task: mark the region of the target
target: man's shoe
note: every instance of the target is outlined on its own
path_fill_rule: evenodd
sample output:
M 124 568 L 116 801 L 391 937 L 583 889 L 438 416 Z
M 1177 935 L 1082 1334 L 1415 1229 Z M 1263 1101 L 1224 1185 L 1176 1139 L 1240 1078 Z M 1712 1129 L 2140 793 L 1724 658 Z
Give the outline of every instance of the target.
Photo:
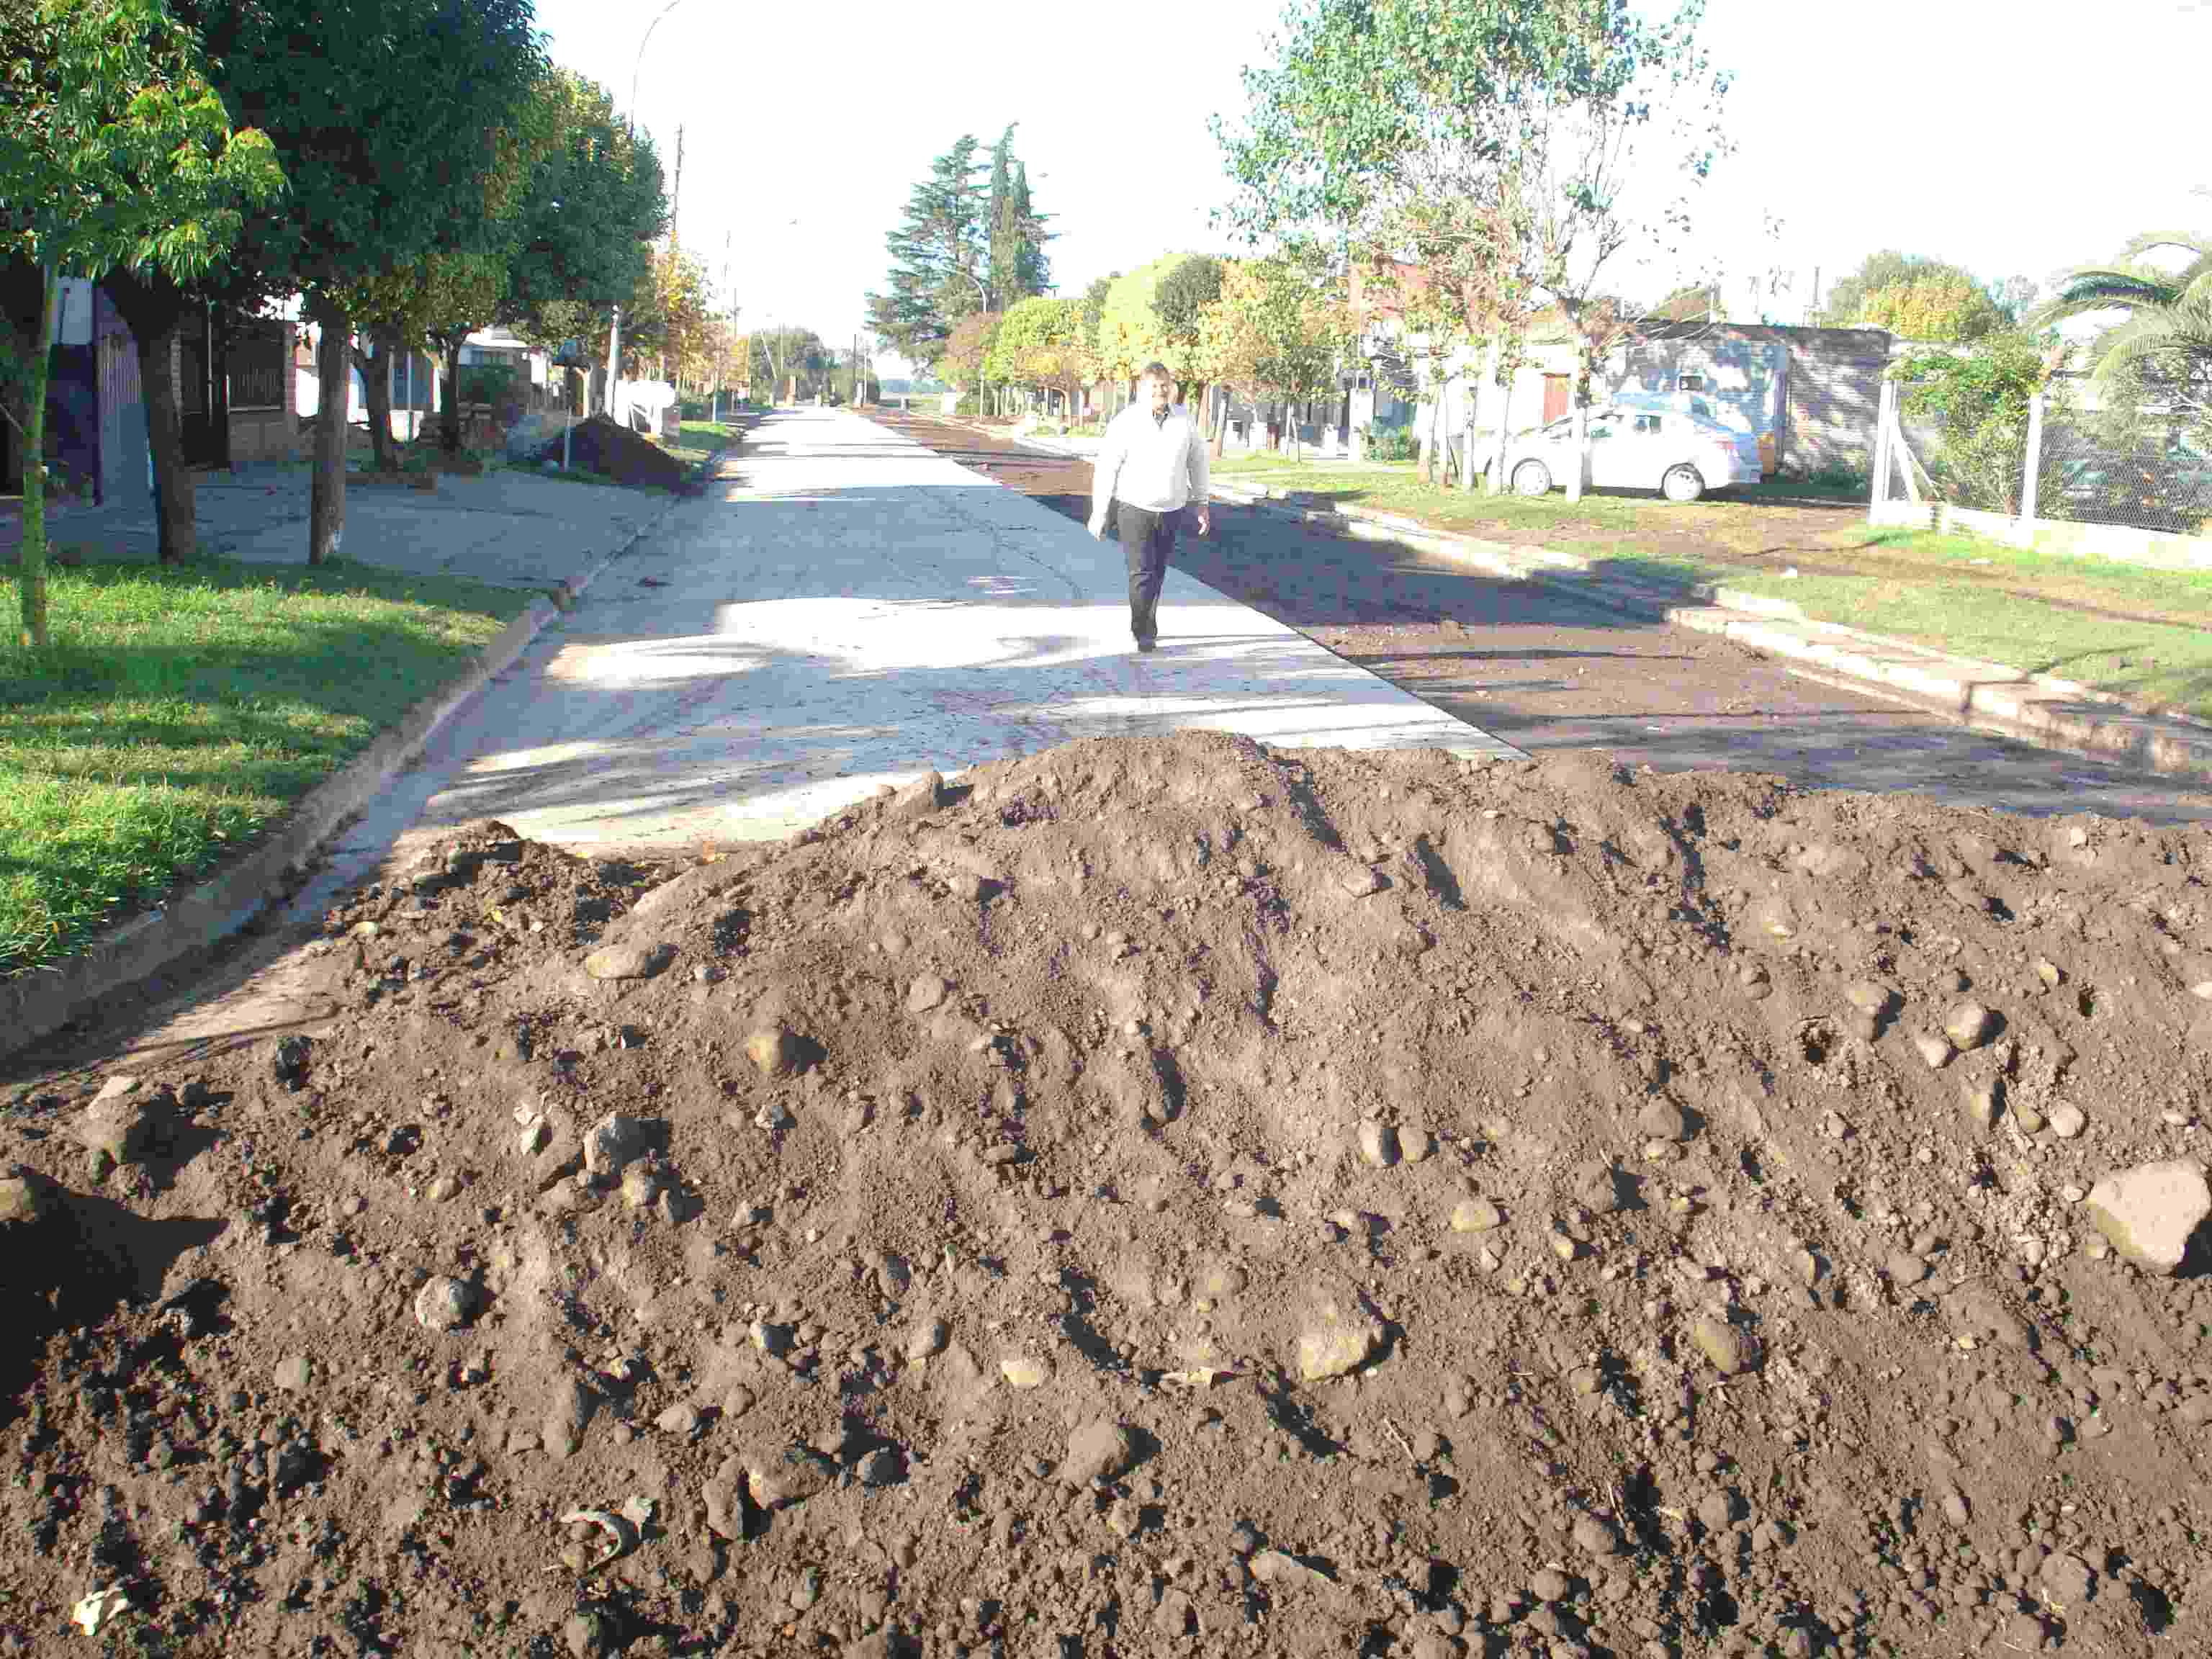
M 1156 638 L 1139 638 L 1137 641 L 1137 648 L 1141 653 L 1149 653 L 1156 651 L 1158 643 Z

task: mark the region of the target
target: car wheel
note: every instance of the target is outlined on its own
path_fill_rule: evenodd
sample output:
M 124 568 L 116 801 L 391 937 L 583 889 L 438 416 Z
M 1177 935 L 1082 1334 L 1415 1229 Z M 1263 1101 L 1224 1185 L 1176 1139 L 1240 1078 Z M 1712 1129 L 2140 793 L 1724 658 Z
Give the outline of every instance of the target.
M 1702 478 L 1694 467 L 1686 465 L 1679 465 L 1669 469 L 1662 477 L 1662 489 L 1666 499 L 1676 502 L 1690 502 L 1697 501 L 1705 491 Z
M 1526 460 L 1515 469 L 1511 476 L 1514 490 L 1522 496 L 1539 496 L 1547 494 L 1552 487 L 1552 480 L 1548 470 L 1540 461 Z

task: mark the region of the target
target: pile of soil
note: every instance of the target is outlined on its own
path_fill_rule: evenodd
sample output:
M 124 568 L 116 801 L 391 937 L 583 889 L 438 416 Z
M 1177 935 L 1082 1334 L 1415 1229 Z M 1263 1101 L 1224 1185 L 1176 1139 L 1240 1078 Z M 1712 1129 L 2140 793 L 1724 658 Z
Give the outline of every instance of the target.
M 786 842 L 669 868 L 580 860 L 481 824 L 331 915 L 319 965 L 346 1011 L 324 1026 L 161 1073 L 31 1091 L 0 1124 L 11 1371 L 0 1621 L 18 1651 L 90 1650 L 69 1622 L 81 1599 L 121 1650 L 240 1653 L 1163 1655 L 2185 1654 L 2212 1644 L 2212 1366 L 2201 1121 L 2212 1029 L 2212 839 L 2091 818 L 2021 820 L 1728 775 L 1634 775 L 1587 757 L 1535 763 L 1286 750 L 1190 734 L 1080 744 L 877 798 Z
M 565 453 L 571 466 L 605 476 L 630 487 L 656 487 L 681 492 L 695 483 L 690 466 L 642 435 L 603 413 L 595 415 L 574 426 Z M 558 437 L 538 452 L 539 460 L 562 461 L 565 441 Z

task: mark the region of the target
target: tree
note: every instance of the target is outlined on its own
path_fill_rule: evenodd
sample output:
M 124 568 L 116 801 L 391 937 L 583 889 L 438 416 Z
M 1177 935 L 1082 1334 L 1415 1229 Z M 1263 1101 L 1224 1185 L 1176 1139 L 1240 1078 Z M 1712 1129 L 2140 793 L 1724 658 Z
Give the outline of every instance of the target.
M 1024 167 L 1012 153 L 1013 125 L 1007 125 L 993 152 L 988 222 L 989 229 L 988 308 L 1004 312 L 1023 298 L 1043 294 L 1049 284 L 1048 264 L 1042 247 L 1052 236 L 1044 229 L 1045 217 L 1034 210 Z
M 1083 342 L 1083 307 L 1081 301 L 1035 295 L 1018 302 L 1006 314 L 991 343 L 984 367 L 990 377 L 1030 387 L 1048 387 L 1064 392 L 1070 416 L 1088 374 L 1089 353 Z
M 1834 283 L 1825 307 L 1810 319 L 1817 325 L 1883 327 L 1907 339 L 1969 343 L 2021 321 L 2035 291 L 2035 284 L 2017 276 L 1993 284 L 1984 283 L 1963 267 L 1934 258 L 1885 248 L 1869 255 L 1856 270 Z
M 782 326 L 754 331 L 750 340 L 750 364 L 749 377 L 757 386 L 768 386 L 770 389 L 767 401 L 772 404 L 784 398 L 787 381 L 795 379 L 810 390 L 816 385 L 828 357 L 823 343 L 813 331 L 799 327 Z
M 0 266 L 32 279 L 6 284 L 34 302 L 12 301 L 0 321 L 0 414 L 19 432 L 25 451 L 20 581 L 21 640 L 29 647 L 49 644 L 44 504 L 44 431 L 51 336 L 62 272 L 96 277 L 124 267 L 189 281 L 208 271 L 239 234 L 245 208 L 275 198 L 286 180 L 264 134 L 234 121 L 208 82 L 205 60 L 191 35 L 151 0 L 33 0 L 0 15 L 0 81 L 11 116 L 0 128 Z
M 1893 366 L 1889 377 L 1905 383 L 1902 411 L 1917 419 L 1940 423 L 1942 435 L 1930 462 L 1930 475 L 1951 500 L 1963 504 L 2013 514 L 2019 513 L 2032 398 L 2048 385 L 2051 355 L 2044 342 L 2025 329 L 2008 329 L 1986 337 L 1969 353 L 1941 351 L 1916 355 Z
M 571 339 L 604 340 L 613 306 L 630 306 L 650 279 L 653 242 L 667 226 L 668 207 L 661 166 L 648 136 L 617 118 L 611 94 L 588 79 L 556 68 L 539 86 L 541 117 L 549 129 L 520 207 L 506 289 L 495 319 L 534 343 L 553 347 Z
M 1653 26 L 1611 0 L 1297 0 L 1271 64 L 1246 70 L 1247 120 L 1235 134 L 1214 124 L 1238 190 L 1229 216 L 1249 237 L 1316 235 L 1336 246 L 1375 250 L 1419 271 L 1418 293 L 1439 292 L 1430 332 L 1486 337 L 1501 362 L 1540 304 L 1555 307 L 1573 329 L 1585 368 L 1634 319 L 1613 293 L 1620 256 L 1632 246 L 1653 260 L 1678 257 L 1688 196 L 1723 149 L 1717 121 L 1727 77 L 1713 73 L 1694 43 L 1701 0 Z M 1664 161 L 1638 155 L 1656 135 L 1671 148 Z M 1431 357 L 1448 359 L 1453 342 L 1432 337 Z M 1655 185 L 1674 194 L 1638 201 Z
M 958 319 L 970 313 L 991 308 L 981 270 L 988 258 L 988 224 L 975 137 L 967 134 L 932 162 L 930 175 L 913 188 L 901 227 L 886 238 L 892 261 L 886 293 L 866 295 L 870 327 L 888 346 L 916 361 L 933 361 Z
M 982 412 L 981 384 L 1002 322 L 1000 313 L 983 312 L 961 318 L 953 326 L 932 363 L 933 371 L 951 383 L 972 382 L 976 386 L 979 416 Z
M 2136 236 L 2112 264 L 2076 266 L 2059 275 L 2052 297 L 2033 313 L 2033 325 L 2043 329 L 2072 319 L 2115 313 L 2119 319 L 2097 337 L 2091 353 L 2093 382 L 2116 393 L 2118 402 L 2163 402 L 2198 419 L 2212 413 L 2212 235 L 2160 231 Z
M 1171 265 L 1157 284 L 1152 304 L 1165 348 L 1180 360 L 1185 404 L 1203 407 L 1203 396 L 1211 380 L 1200 350 L 1202 322 L 1206 310 L 1220 298 L 1224 263 L 1216 256 L 1189 254 Z
M 1352 333 L 1349 313 L 1318 260 L 1310 254 L 1303 258 L 1276 257 L 1225 264 L 1220 297 L 1201 314 L 1199 354 L 1207 374 L 1259 401 L 1275 401 L 1293 408 L 1333 389 Z M 1294 417 L 1290 425 L 1295 450 L 1297 428 Z
M 544 70 L 529 0 L 177 0 L 179 13 L 199 27 L 232 118 L 266 130 L 294 186 L 286 213 L 252 216 L 240 240 L 238 263 L 274 285 L 300 290 L 317 330 L 319 403 L 310 507 L 308 559 L 316 563 L 337 555 L 343 538 L 350 289 L 382 273 L 411 268 L 434 253 L 476 251 L 465 230 L 483 215 L 487 183 Z

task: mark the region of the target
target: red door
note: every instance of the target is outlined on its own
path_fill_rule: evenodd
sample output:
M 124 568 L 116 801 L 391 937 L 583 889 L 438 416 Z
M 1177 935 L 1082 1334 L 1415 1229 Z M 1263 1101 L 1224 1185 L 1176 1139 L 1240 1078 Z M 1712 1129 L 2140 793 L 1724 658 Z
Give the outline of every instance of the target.
M 1544 377 L 1541 423 L 1547 424 L 1565 417 L 1569 411 L 1570 375 L 1547 374 Z

